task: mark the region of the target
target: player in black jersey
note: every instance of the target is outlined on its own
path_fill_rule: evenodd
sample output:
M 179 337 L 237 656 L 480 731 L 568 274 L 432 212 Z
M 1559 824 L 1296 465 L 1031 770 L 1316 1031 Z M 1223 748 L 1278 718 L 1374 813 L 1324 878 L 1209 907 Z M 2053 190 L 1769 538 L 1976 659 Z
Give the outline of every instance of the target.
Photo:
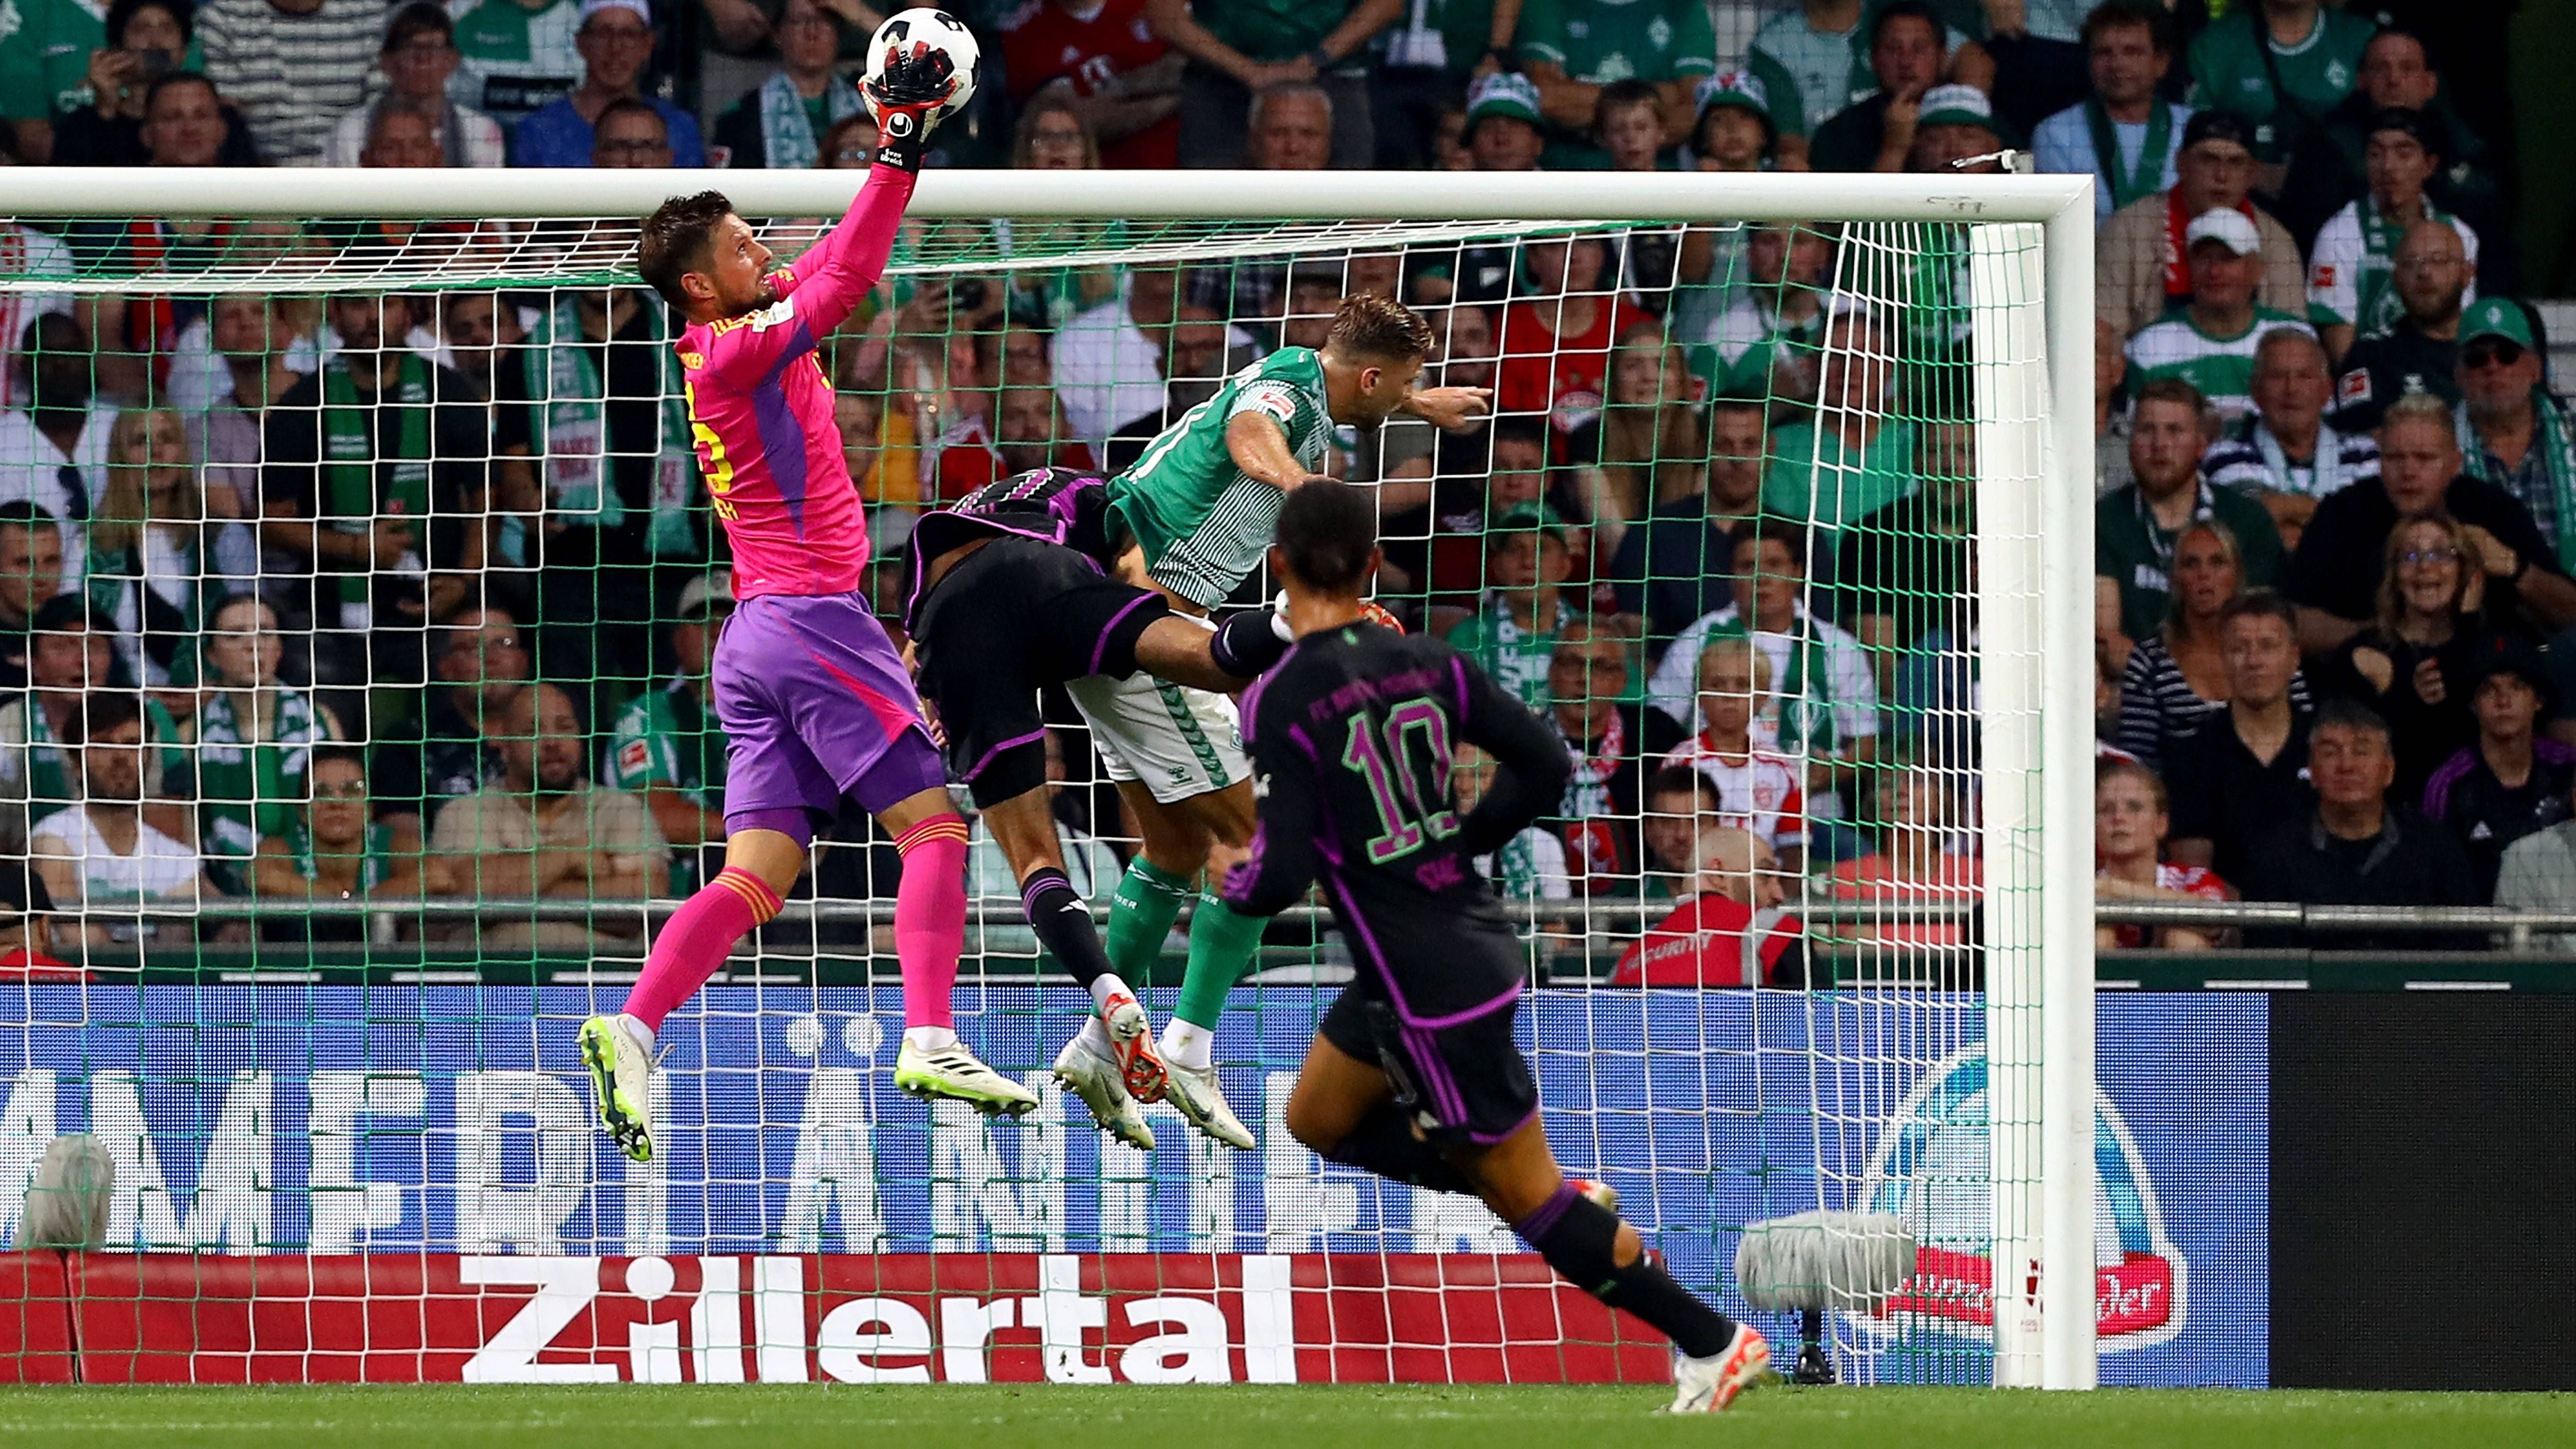
M 1677 1347 L 1675 1412 L 1720 1410 L 1768 1371 L 1769 1349 L 1761 1334 L 1710 1309 L 1678 1284 L 1609 1206 L 1562 1174 L 1540 1125 L 1536 1087 L 1510 1028 L 1527 970 L 1525 952 L 1472 859 L 1499 847 L 1556 802 L 1572 768 L 1554 732 L 1448 645 L 1364 623 L 1360 591 L 1379 564 L 1373 499 L 1344 483 L 1313 482 L 1287 496 L 1269 563 L 1286 588 L 1293 647 L 1244 697 L 1241 714 L 1259 802 L 1252 856 L 1228 877 L 1226 898 L 1242 912 L 1269 916 L 1302 899 L 1318 877 L 1360 972 L 1324 1015 L 1284 1115 L 1290 1132 L 1324 1157 L 1416 1185 L 1477 1195 L 1568 1280 L 1666 1333 Z M 1460 815 L 1450 781 L 1453 752 L 1473 742 L 1503 766 L 1477 807 Z
M 963 780 L 1022 889 L 1023 912 L 1048 952 L 1091 992 L 1099 1011 L 1056 1061 L 1055 1074 L 1083 1099 L 1102 1128 L 1143 1149 L 1154 1144 L 1135 1099 L 1160 1100 L 1167 1084 L 1146 1017 L 1129 986 L 1111 968 L 1088 909 L 1067 878 L 1046 790 L 1040 688 L 1091 675 L 1125 676 L 1141 670 L 1194 688 L 1234 691 L 1276 659 L 1285 645 L 1268 610 L 1236 614 L 1215 627 L 1173 614 L 1164 596 L 1117 581 L 1108 571 L 1101 478 L 1054 467 L 995 482 L 918 520 L 910 547 L 906 617 L 919 689 L 944 731 L 951 776 Z

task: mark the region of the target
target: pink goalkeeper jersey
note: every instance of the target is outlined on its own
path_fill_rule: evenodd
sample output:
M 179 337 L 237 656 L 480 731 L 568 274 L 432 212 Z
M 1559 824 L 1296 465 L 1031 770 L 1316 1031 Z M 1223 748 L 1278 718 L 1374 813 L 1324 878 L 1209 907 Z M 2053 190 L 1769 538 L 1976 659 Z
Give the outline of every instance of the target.
M 915 180 L 908 171 L 875 166 L 842 222 L 774 279 L 780 300 L 749 315 L 690 325 L 675 343 L 684 372 L 694 443 L 716 513 L 732 542 L 734 595 L 740 600 L 768 594 L 825 595 L 858 590 L 870 552 L 863 508 L 847 467 L 835 418 L 833 388 L 814 351 L 881 278 Z

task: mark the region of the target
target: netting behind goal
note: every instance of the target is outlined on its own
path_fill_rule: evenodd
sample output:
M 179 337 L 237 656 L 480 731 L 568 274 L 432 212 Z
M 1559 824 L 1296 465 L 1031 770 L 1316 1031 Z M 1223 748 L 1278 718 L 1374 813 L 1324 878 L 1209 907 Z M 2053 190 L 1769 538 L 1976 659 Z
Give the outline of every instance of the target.
M 28 686 L 0 697 L 0 868 L 26 980 L 0 986 L 0 1230 L 60 1222 L 59 1141 L 86 1133 L 114 1169 L 97 1251 L 25 1259 L 0 1318 L 1 1377 L 326 1378 L 1258 1381 L 1661 1377 L 1660 1341 L 1558 1284 L 1482 1205 L 1321 1164 L 1281 1121 L 1300 1059 L 1352 958 L 1316 908 L 1276 922 L 1216 1036 L 1223 1085 L 1261 1145 L 1236 1154 L 1155 1107 L 1150 1154 L 1110 1143 L 1045 1070 L 1088 1003 L 1038 952 L 999 850 L 976 828 L 959 1032 L 1043 1101 L 1015 1124 L 897 1094 L 892 846 L 855 813 L 821 840 L 790 908 L 664 1029 L 657 1160 L 629 1165 L 592 1126 L 572 1029 L 622 999 L 652 927 L 719 862 L 726 757 L 703 672 L 732 596 L 660 303 L 633 278 L 626 218 L 263 220 L 24 217 L 0 290 L 13 410 L 0 423 L 0 665 Z M 2041 227 L 1952 221 L 1170 221 L 927 215 L 917 206 L 885 285 L 817 355 L 838 389 L 842 449 L 869 509 L 881 615 L 912 518 L 992 478 L 1050 463 L 1115 472 L 1230 373 L 1277 347 L 1316 346 L 1344 294 L 1378 290 L 1417 306 L 1441 343 L 1426 378 L 1496 389 L 1491 423 L 1448 434 L 1411 418 L 1334 439 L 1325 469 L 1377 488 L 1386 565 L 1375 591 L 1410 629 L 1442 634 L 1558 727 L 1578 765 L 1562 805 L 1488 868 L 1527 937 L 1534 986 L 1518 1026 L 1566 1170 L 1604 1183 L 1685 1283 L 1797 1350 L 1799 1314 L 1746 1309 L 1734 1261 L 1747 1226 L 1815 1209 L 1893 1214 L 1916 1244 L 1901 1282 L 1814 1284 L 1821 1346 L 1847 1381 L 2037 1381 L 2043 893 L 2038 613 L 2087 607 L 2036 569 L 2049 450 Z M 1058 812 L 1074 884 L 1102 909 L 1138 836 L 1070 704 L 1049 700 Z M 1182 973 L 1186 919 L 1147 992 L 1159 1023 Z M 760 218 L 782 258 L 810 243 L 822 219 Z

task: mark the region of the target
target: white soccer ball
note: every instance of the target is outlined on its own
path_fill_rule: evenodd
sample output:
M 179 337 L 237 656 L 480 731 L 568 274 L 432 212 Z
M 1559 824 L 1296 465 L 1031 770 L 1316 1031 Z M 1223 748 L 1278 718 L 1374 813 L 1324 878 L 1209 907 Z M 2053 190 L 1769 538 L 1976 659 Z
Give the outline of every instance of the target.
M 933 123 L 963 108 L 974 94 L 980 46 L 965 23 L 941 9 L 918 7 L 898 12 L 883 22 L 873 35 L 865 59 L 865 79 L 872 83 L 881 79 L 886 61 L 898 55 L 917 54 L 930 47 L 948 54 L 957 83 L 948 101 L 929 114 Z

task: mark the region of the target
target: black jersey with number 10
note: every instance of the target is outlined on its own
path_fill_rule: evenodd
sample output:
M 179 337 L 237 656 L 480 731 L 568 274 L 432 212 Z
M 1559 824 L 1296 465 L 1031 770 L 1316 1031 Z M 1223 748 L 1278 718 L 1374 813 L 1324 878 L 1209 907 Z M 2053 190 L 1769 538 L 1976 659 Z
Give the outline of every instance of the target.
M 1383 990 L 1409 1022 L 1434 1020 L 1509 1000 L 1526 972 L 1526 956 L 1473 860 L 1506 842 L 1558 799 L 1571 767 L 1556 734 L 1458 652 L 1433 639 L 1356 623 L 1307 635 L 1243 698 L 1242 727 L 1260 802 L 1253 856 L 1227 880 L 1226 899 L 1249 914 L 1273 914 L 1298 900 L 1319 877 L 1367 985 Z M 1450 779 L 1457 749 L 1472 742 L 1502 767 L 1474 810 L 1460 813 Z

